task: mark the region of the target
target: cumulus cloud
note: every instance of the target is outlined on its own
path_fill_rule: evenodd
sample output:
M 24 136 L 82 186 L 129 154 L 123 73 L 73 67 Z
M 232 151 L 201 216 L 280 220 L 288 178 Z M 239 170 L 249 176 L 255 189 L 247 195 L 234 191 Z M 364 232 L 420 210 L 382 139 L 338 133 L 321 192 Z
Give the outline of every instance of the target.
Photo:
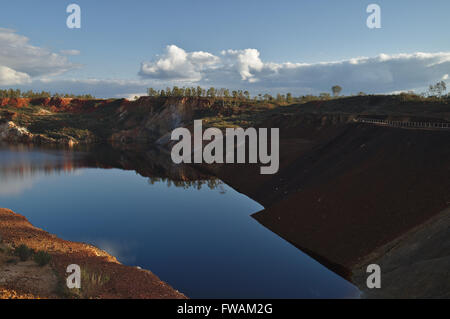
M 424 87 L 441 79 L 447 79 L 450 72 L 450 52 L 430 53 L 394 54 L 396 55 L 383 54 L 373 57 L 358 57 L 340 61 L 311 63 L 275 63 L 262 61 L 259 51 L 255 49 L 235 50 L 223 50 L 220 57 L 206 52 L 189 52 L 172 45 L 167 47 L 166 53 L 161 57 L 153 62 L 145 62 L 141 64 L 140 76 L 156 80 L 175 81 L 179 80 L 206 85 L 234 87 L 249 87 L 258 90 L 271 90 L 284 89 L 288 90 L 314 93 L 322 91 L 329 91 L 330 87 L 337 84 L 341 85 L 349 93 L 363 91 L 377 93 L 414 89 Z M 203 57 L 196 60 L 196 56 Z
M 28 74 L 16 71 L 8 67 L 0 65 L 0 85 L 19 85 L 29 83 L 31 82 L 31 78 Z
M 167 46 L 165 54 L 158 59 L 152 62 L 143 62 L 141 65 L 140 75 L 147 78 L 166 80 L 174 80 L 196 82 L 202 79 L 202 73 L 205 69 L 212 68 L 219 60 L 219 58 L 210 53 L 200 51 L 188 53 L 184 50 L 174 45 Z
M 247 49 L 243 50 L 232 50 L 222 51 L 222 55 L 227 59 L 226 63 L 228 67 L 234 67 L 241 77 L 243 81 L 247 80 L 251 83 L 256 81 L 255 77 L 252 71 L 257 72 L 261 72 L 264 67 L 264 64 L 261 60 L 259 51 L 255 49 Z
M 28 38 L 18 34 L 13 30 L 0 28 L 0 65 L 4 66 L 31 77 L 48 76 L 61 74 L 79 66 L 68 61 L 67 57 L 54 53 L 47 49 L 31 45 Z

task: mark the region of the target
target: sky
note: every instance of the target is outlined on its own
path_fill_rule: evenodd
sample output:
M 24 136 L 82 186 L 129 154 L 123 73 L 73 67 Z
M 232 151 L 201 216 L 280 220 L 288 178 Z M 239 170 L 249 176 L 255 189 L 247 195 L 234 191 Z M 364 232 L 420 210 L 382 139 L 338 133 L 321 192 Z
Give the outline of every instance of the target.
M 450 44 L 448 33 L 450 29 L 450 0 L 374 0 L 370 1 L 352 0 L 286 0 L 270 1 L 262 0 L 220 1 L 216 0 L 164 1 L 47 0 L 43 1 L 15 0 L 2 3 L 0 9 L 0 88 L 17 88 L 79 94 L 90 93 L 98 97 L 128 97 L 145 94 L 147 87 L 162 88 L 174 85 L 182 86 L 225 87 L 232 89 L 248 89 L 252 94 L 265 93 L 291 93 L 299 95 L 329 92 L 332 85 L 342 85 L 344 94 L 369 93 L 387 93 L 413 90 L 421 93 L 431 84 L 442 80 L 447 81 L 450 70 Z M 81 29 L 68 29 L 66 22 L 69 14 L 66 9 L 71 2 L 81 7 Z M 381 28 L 369 29 L 366 20 L 372 14 L 366 12 L 368 4 L 378 4 L 381 10 Z

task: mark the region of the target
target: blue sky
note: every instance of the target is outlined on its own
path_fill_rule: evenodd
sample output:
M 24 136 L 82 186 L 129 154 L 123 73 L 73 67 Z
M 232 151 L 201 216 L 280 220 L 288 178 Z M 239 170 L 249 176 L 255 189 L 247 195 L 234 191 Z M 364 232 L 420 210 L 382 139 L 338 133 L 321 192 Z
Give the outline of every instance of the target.
M 38 4 L 34 1 L 17 0 L 1 4 L 0 28 L 14 30 L 16 35 L 28 38 L 28 45 L 57 54 L 66 59 L 67 66 L 62 69 L 60 60 L 57 74 L 29 71 L 35 75 L 27 78 L 21 74 L 31 69 L 16 61 L 11 62 L 12 48 L 9 52 L 10 57 L 2 57 L 0 41 L 0 67 L 4 66 L 3 72 L 19 72 L 17 81 L 8 80 L 11 76 L 0 78 L 0 87 L 14 86 L 28 88 L 82 92 L 89 89 L 98 95 L 121 96 L 145 92 L 145 86 L 163 87 L 174 84 L 181 85 L 227 86 L 233 88 L 250 88 L 252 93 L 280 91 L 291 91 L 296 94 L 313 93 L 328 90 L 329 84 L 343 79 L 344 93 L 354 93 L 360 90 L 376 93 L 401 90 L 422 89 L 432 82 L 445 79 L 450 70 L 448 56 L 413 56 L 416 52 L 431 54 L 450 53 L 450 43 L 448 39 L 450 2 L 446 0 L 425 1 L 421 0 L 336 1 L 328 0 L 309 1 L 304 0 L 268 1 L 257 0 L 235 1 L 196 0 L 188 1 L 90 1 L 86 0 L 70 1 L 52 0 L 42 1 Z M 77 3 L 82 9 L 82 29 L 68 29 L 66 7 L 71 3 Z M 366 8 L 371 2 L 381 6 L 382 29 L 368 29 Z M 219 58 L 205 63 L 191 60 L 192 52 L 203 52 Z M 362 57 L 371 59 L 345 65 L 320 65 L 325 62 L 349 61 Z M 78 50 L 81 54 L 65 56 L 60 50 Z M 4 46 L 15 47 L 9 36 Z M 361 80 L 355 73 L 375 73 L 375 76 L 364 74 Z M 286 63 L 298 64 L 293 71 Z M 167 49 L 170 44 L 183 51 Z M 389 58 L 376 59 L 381 54 L 386 54 Z M 345 78 L 349 72 L 354 75 L 350 80 Z M 142 69 L 141 63 L 146 63 L 146 70 Z M 235 50 L 223 55 L 224 50 Z M 176 64 L 167 67 L 170 60 Z M 159 60 L 163 67 L 156 67 Z M 396 56 L 400 54 L 408 54 L 412 56 Z M 19 52 L 15 60 L 21 59 Z

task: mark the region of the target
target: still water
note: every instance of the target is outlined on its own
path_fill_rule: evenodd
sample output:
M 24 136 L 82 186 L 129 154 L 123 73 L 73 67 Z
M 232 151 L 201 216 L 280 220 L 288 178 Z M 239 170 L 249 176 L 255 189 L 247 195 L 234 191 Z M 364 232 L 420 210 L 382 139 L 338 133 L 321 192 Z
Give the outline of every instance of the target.
M 27 217 L 32 224 L 64 239 L 89 243 L 107 251 L 124 264 L 149 269 L 165 281 L 191 298 L 337 298 L 358 297 L 359 293 L 355 287 L 255 221 L 250 215 L 262 209 L 261 205 L 219 181 L 188 170 L 179 170 L 170 163 L 170 158 L 145 152 L 137 152 L 135 157 L 109 149 L 76 151 L 22 147 L 0 146 L 0 207 L 8 208 Z

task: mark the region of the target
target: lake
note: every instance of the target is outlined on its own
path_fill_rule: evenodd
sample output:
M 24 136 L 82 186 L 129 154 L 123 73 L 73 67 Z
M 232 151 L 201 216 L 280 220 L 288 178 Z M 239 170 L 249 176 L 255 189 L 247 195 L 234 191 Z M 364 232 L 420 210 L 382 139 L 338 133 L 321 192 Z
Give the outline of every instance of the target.
M 1 145 L 0 150 L 0 207 L 8 208 L 24 216 L 34 225 L 67 240 L 92 244 L 114 255 L 123 264 L 149 269 L 164 281 L 191 298 L 354 298 L 360 296 L 357 288 L 258 223 L 249 215 L 263 209 L 261 205 L 218 180 L 195 171 L 188 167 L 178 167 L 171 163 L 170 158 L 156 150 L 117 151 L 105 146 L 81 150 L 46 149 L 37 147 Z

